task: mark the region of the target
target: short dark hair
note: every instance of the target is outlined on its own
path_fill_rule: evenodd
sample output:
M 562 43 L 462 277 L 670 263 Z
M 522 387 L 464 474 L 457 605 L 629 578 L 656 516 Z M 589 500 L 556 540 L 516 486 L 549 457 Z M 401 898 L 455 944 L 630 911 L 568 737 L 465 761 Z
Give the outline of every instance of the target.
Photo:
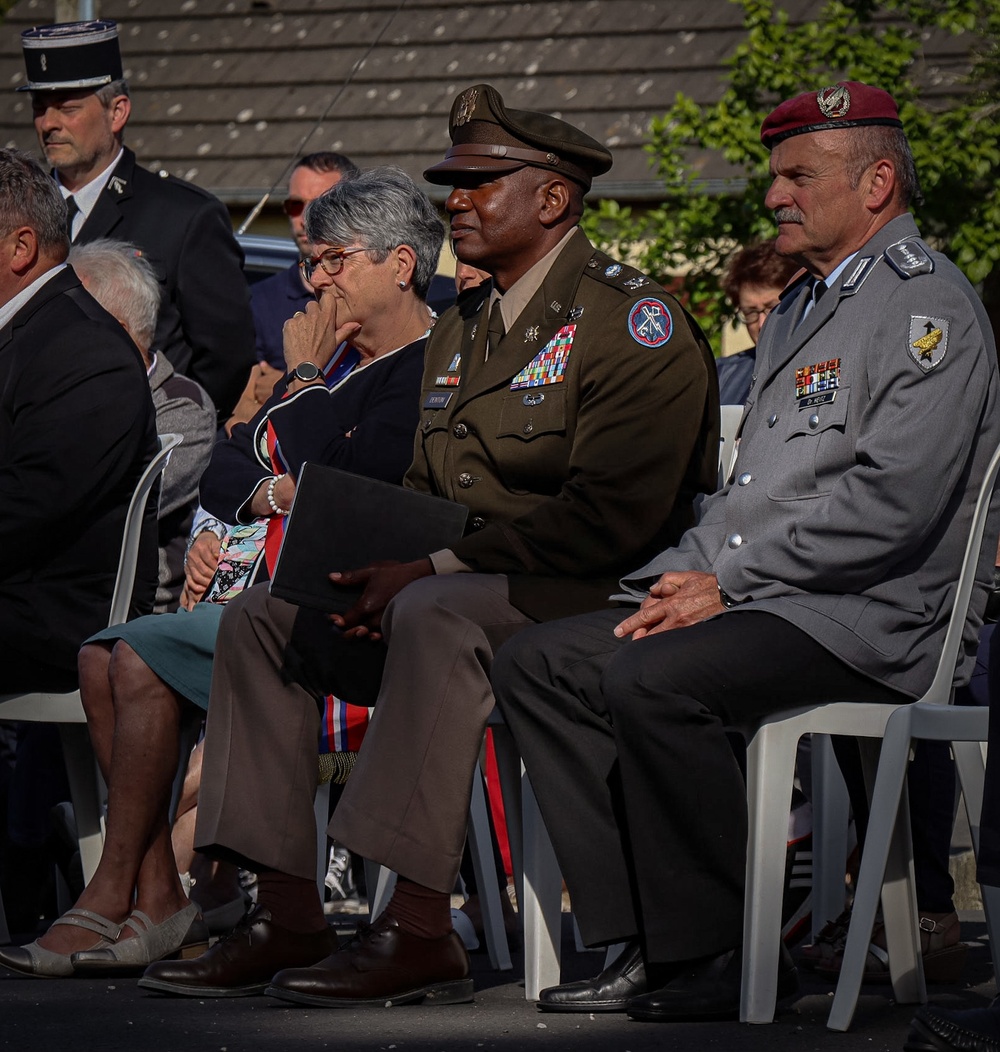
M 30 155 L 14 148 L 0 149 L 0 236 L 5 236 L 20 226 L 30 226 L 35 232 L 40 248 L 62 260 L 69 251 L 66 204 L 56 182 Z
M 739 307 L 739 291 L 745 285 L 754 285 L 782 289 L 794 273 L 800 268 L 800 264 L 787 257 L 779 255 L 776 250 L 774 241 L 765 241 L 739 250 L 731 257 L 726 267 L 721 283 L 723 291 L 730 303 L 735 307 Z
M 360 174 L 360 168 L 345 155 L 331 151 L 318 151 L 300 157 L 294 165 L 293 170 L 304 167 L 318 173 L 339 172 L 343 178 L 351 178 Z

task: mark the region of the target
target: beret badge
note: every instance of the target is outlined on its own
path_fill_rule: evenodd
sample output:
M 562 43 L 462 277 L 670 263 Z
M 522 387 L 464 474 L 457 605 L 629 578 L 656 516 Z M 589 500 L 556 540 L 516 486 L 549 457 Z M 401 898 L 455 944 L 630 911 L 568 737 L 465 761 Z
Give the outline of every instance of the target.
M 819 90 L 816 96 L 816 101 L 823 116 L 829 119 L 833 119 L 845 117 L 849 111 L 851 103 L 851 97 L 849 89 L 843 85 L 836 85 Z

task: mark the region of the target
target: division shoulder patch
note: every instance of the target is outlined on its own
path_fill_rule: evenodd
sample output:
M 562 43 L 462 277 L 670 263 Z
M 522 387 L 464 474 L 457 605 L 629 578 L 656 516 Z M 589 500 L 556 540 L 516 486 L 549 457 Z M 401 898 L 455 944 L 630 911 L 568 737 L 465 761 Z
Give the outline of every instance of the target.
M 923 316 L 911 316 L 907 344 L 907 350 L 910 356 L 926 374 L 942 361 L 947 350 L 949 330 L 949 323 L 946 319 Z
M 635 341 L 643 347 L 654 348 L 662 346 L 670 340 L 673 330 L 672 316 L 666 304 L 659 299 L 647 297 L 636 302 L 628 316 L 629 333 Z

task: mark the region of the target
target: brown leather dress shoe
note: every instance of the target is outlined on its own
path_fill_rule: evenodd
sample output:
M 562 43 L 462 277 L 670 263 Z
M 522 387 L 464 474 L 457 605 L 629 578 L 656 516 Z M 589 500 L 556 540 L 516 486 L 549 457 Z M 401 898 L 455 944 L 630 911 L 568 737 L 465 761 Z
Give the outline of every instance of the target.
M 332 929 L 306 934 L 292 932 L 275 924 L 266 908 L 257 906 L 245 915 L 231 933 L 220 939 L 205 953 L 195 959 L 157 962 L 148 966 L 139 982 L 139 987 L 173 995 L 200 997 L 235 997 L 263 994 L 275 973 L 290 966 L 314 962 L 323 958 L 337 944 L 336 934 Z
M 339 950 L 310 968 L 290 968 L 277 973 L 265 993 L 283 1000 L 324 1007 L 389 1007 L 405 1003 L 448 1004 L 471 1002 L 474 996 L 467 951 L 458 935 L 454 931 L 441 938 L 429 939 L 415 936 L 400 929 L 395 919 L 383 913 L 372 926 L 361 925 L 356 936 Z

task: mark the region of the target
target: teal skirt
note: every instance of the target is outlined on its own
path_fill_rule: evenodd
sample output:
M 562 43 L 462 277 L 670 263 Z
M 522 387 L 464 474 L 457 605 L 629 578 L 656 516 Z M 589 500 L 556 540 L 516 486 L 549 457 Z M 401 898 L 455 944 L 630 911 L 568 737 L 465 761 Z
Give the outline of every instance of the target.
M 215 647 L 223 606 L 215 603 L 200 602 L 189 612 L 181 609 L 174 613 L 148 615 L 104 630 L 91 637 L 87 642 L 110 642 L 121 640 L 128 644 L 151 670 L 174 691 L 207 711 Z

